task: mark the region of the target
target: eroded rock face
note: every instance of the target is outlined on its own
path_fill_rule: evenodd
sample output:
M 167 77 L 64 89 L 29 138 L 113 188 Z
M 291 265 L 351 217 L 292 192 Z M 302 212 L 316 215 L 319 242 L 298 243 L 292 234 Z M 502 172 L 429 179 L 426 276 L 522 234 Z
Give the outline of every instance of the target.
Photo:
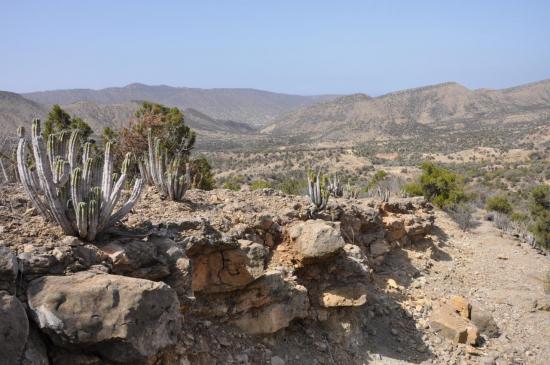
M 193 259 L 192 280 L 193 291 L 198 292 L 213 293 L 230 291 L 244 287 L 263 275 L 264 271 L 265 261 L 268 254 L 268 249 L 262 245 L 248 240 L 238 240 L 239 247 L 235 249 L 229 249 L 214 251 L 208 254 L 201 255 Z
M 139 363 L 154 355 L 160 350 L 175 343 L 179 317 L 178 310 L 179 305 L 175 292 L 165 284 L 141 279 L 104 274 L 95 274 L 88 272 L 81 272 L 71 276 L 45 276 L 31 282 L 27 292 L 29 307 L 38 326 L 57 346 L 84 349 L 115 362 L 130 362 Z
M 5 290 L 13 294 L 14 294 L 16 280 L 18 273 L 18 264 L 16 256 L 6 247 L 0 247 L 0 290 Z
M 303 318 L 308 315 L 309 305 L 307 290 L 304 286 L 298 284 L 291 278 L 287 277 L 283 271 L 277 270 L 273 270 L 266 273 L 265 276 L 255 282 L 248 287 L 235 298 L 235 306 L 237 318 L 231 322 L 244 331 L 251 334 L 266 334 L 273 333 L 288 326 L 293 319 L 298 318 Z
M 344 247 L 345 243 L 340 231 L 340 222 L 329 222 L 318 219 L 298 223 L 289 228 L 289 236 L 293 243 L 296 250 L 305 261 L 311 261 L 320 260 L 336 254 Z
M 7 365 L 18 364 L 22 358 L 29 333 L 29 325 L 24 307 L 20 301 L 15 297 L 4 291 L 0 291 L 0 365 Z

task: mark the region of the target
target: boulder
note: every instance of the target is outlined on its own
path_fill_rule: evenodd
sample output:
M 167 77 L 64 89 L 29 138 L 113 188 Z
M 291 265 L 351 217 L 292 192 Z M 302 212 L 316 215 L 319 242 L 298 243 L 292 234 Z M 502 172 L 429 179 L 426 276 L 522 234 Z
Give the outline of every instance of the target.
M 293 243 L 295 248 L 305 261 L 311 261 L 320 260 L 336 254 L 344 247 L 345 243 L 340 231 L 340 222 L 330 222 L 318 219 L 316 220 L 309 220 L 304 222 L 300 222 L 289 228 L 289 236 Z
M 471 309 L 472 307 L 468 301 L 468 300 L 461 296 L 455 296 L 457 295 L 450 297 L 449 303 L 452 308 L 460 315 L 464 318 L 469 319 L 470 319 L 470 315 Z
M 485 335 L 490 338 L 495 338 L 500 336 L 500 330 L 498 326 L 491 313 L 487 311 L 481 309 L 477 307 L 471 308 L 471 322 L 477 326 L 481 333 Z
M 35 328 L 31 327 L 23 355 L 21 359 L 21 365 L 49 365 L 49 361 L 48 356 L 47 349 L 45 344 L 41 337 L 40 333 Z
M 144 361 L 166 347 L 175 343 L 179 323 L 178 302 L 175 292 L 165 284 L 148 280 L 105 274 L 96 274 L 89 272 L 80 272 L 71 276 L 44 276 L 31 282 L 27 292 L 29 307 L 34 320 L 42 331 L 47 334 L 55 345 L 71 349 L 78 349 L 92 353 L 114 362 L 122 362 L 139 363 Z
M 18 364 L 22 358 L 29 333 L 29 324 L 24 306 L 17 298 L 4 291 L 0 291 L 0 365 L 9 365 Z
M 18 264 L 16 256 L 6 247 L 1 246 L 0 249 L 0 290 L 4 290 L 10 292 L 11 294 L 15 294 L 15 286 L 18 273 Z
M 244 287 L 263 275 L 265 270 L 265 263 L 268 253 L 268 249 L 262 245 L 248 240 L 237 240 L 239 248 L 216 251 L 192 258 L 192 287 L 194 292 L 215 293 L 232 291 Z
M 430 321 L 431 328 L 440 333 L 445 337 L 451 340 L 455 343 L 460 343 L 472 345 L 476 344 L 479 338 L 479 330 L 473 323 L 459 315 L 451 305 L 443 302 L 435 303 L 431 316 Z

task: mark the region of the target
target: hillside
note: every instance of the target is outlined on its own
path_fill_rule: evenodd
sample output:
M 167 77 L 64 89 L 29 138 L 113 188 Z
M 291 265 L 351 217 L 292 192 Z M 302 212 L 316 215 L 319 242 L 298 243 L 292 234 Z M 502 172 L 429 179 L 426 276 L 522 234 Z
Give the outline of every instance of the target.
M 322 103 L 300 108 L 282 117 L 276 122 L 263 130 L 264 133 L 305 135 L 319 139 L 359 139 L 365 137 L 387 137 L 396 135 L 405 136 L 409 134 L 415 135 L 424 130 L 426 126 L 431 127 L 450 126 L 454 128 L 460 128 L 473 123 L 489 124 L 499 122 L 528 122 L 548 118 L 550 111 L 550 79 L 539 82 L 501 90 L 471 90 L 457 83 L 447 83 L 400 91 L 372 98 L 360 94 L 342 97 Z
M 4 131 L 3 134 L 7 131 L 12 131 L 15 133 L 16 128 L 22 124 L 22 121 L 29 121 L 37 117 L 44 117 L 47 113 L 47 109 L 42 105 L 24 98 L 20 95 L 12 92 L 0 91 L 0 128 Z
M 149 101 L 177 107 L 184 109 L 191 108 L 199 110 L 216 119 L 231 120 L 242 122 L 255 126 L 262 126 L 272 122 L 283 114 L 299 107 L 309 105 L 316 102 L 330 99 L 330 96 L 304 96 L 283 94 L 251 89 L 224 88 L 216 89 L 206 89 L 164 86 L 151 86 L 137 83 L 121 87 L 115 87 L 98 90 L 84 89 L 76 89 L 45 91 L 23 94 L 24 97 L 39 103 L 48 105 L 55 104 L 70 104 L 83 101 L 104 104 L 122 103 L 132 101 Z

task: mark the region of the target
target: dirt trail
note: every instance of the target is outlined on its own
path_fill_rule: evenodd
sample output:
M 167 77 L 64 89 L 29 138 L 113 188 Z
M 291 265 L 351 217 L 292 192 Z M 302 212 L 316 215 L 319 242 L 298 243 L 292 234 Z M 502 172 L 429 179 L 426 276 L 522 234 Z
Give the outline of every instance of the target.
M 445 213 L 438 210 L 434 235 L 430 241 L 416 247 L 393 251 L 384 264 L 378 271 L 394 279 L 401 287 L 391 293 L 406 311 L 414 317 L 418 331 L 404 331 L 405 339 L 390 335 L 384 328 L 388 322 L 375 324 L 384 335 L 373 338 L 372 359 L 368 364 L 410 364 L 414 363 L 453 364 L 550 364 L 550 312 L 536 308 L 550 301 L 550 295 L 544 293 L 543 278 L 546 271 L 550 270 L 550 257 L 539 254 L 528 245 L 502 233 L 490 223 L 478 217 L 478 226 L 468 233 L 463 233 Z M 428 325 L 431 303 L 452 295 L 462 295 L 470 301 L 473 307 L 491 313 L 498 327 L 499 333 L 494 339 L 483 335 L 483 342 L 477 349 L 453 345 L 430 330 Z M 395 318 L 389 320 L 389 324 L 399 324 L 402 319 Z M 410 340 L 411 337 L 420 337 L 423 342 Z

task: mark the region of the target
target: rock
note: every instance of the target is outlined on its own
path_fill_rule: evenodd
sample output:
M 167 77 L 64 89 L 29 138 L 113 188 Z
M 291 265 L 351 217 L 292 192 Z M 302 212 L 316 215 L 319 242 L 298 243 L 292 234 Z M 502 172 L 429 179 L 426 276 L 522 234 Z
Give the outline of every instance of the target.
M 405 224 L 402 218 L 397 216 L 387 216 L 383 218 L 383 222 L 386 229 L 386 239 L 391 242 L 398 240 L 405 236 L 407 234 L 405 230 Z
M 31 327 L 23 355 L 21 361 L 21 365 L 49 365 L 49 361 L 48 356 L 47 349 L 45 344 L 37 330 Z
M 34 320 L 42 331 L 47 334 L 54 344 L 61 347 L 86 351 L 115 362 L 129 362 L 138 363 L 144 361 L 166 347 L 176 342 L 179 315 L 178 310 L 179 304 L 175 293 L 167 284 L 140 279 L 104 274 L 95 274 L 87 272 L 80 272 L 70 276 L 45 276 L 31 282 L 27 292 L 29 307 Z
M 367 300 L 366 288 L 360 285 L 355 286 L 346 286 L 329 289 L 327 289 L 323 292 L 321 294 L 319 301 L 321 305 L 326 308 L 337 307 L 342 307 L 361 306 L 365 304 Z
M 287 327 L 293 319 L 307 317 L 309 308 L 309 300 L 307 294 L 307 289 L 303 286 L 296 283 L 292 277 L 285 277 L 285 274 L 279 270 L 271 270 L 266 272 L 264 276 L 250 285 L 237 297 L 231 300 L 236 312 L 237 318 L 231 322 L 244 331 L 251 334 L 267 334 L 276 332 L 281 329 Z
M 273 356 L 270 361 L 271 365 L 285 365 L 285 361 L 281 358 L 278 356 Z
M 479 329 L 472 323 L 458 314 L 453 307 L 446 303 L 435 303 L 430 320 L 430 325 L 432 329 L 439 332 L 445 337 L 450 339 L 455 343 L 460 343 L 474 345 L 476 344 L 479 338 Z
M 491 338 L 495 338 L 500 336 L 500 330 L 498 326 L 491 313 L 487 311 L 482 310 L 476 307 L 471 309 L 471 321 L 477 326 L 481 333 L 486 335 L 486 336 Z
M 262 245 L 248 240 L 238 240 L 239 248 L 225 250 L 215 251 L 209 254 L 201 255 L 192 259 L 192 285 L 193 291 L 198 292 L 212 293 L 232 291 L 246 286 L 263 275 L 265 270 L 265 262 L 269 250 Z
M 152 242 L 135 240 L 127 243 L 116 241 L 100 246 L 100 248 L 108 257 L 112 263 L 112 273 L 151 280 L 160 280 L 171 273 L 163 257 L 158 254 L 156 245 Z
M 370 253 L 372 257 L 377 257 L 383 255 L 387 253 L 391 250 L 391 248 L 390 244 L 386 241 L 382 239 L 379 239 L 375 241 L 370 245 Z
M 19 268 L 16 256 L 6 247 L 0 246 L 0 290 L 5 290 L 12 294 L 15 294 L 15 286 Z
M 534 304 L 534 308 L 540 311 L 545 311 L 550 312 L 550 298 L 546 297 L 548 298 L 542 298 L 535 300 Z
M 471 305 L 468 301 L 468 300 L 461 296 L 452 296 L 449 301 L 450 306 L 458 313 L 464 318 L 469 319 L 470 319 L 470 315 L 472 306 Z
M 339 252 L 344 247 L 345 243 L 341 235 L 339 222 L 329 222 L 318 219 L 298 223 L 289 228 L 289 235 L 296 249 L 305 261 L 312 261 L 324 259 Z
M 0 291 L 0 365 L 9 365 L 18 364 L 22 358 L 29 333 L 29 324 L 24 306 L 17 298 L 4 291 Z

